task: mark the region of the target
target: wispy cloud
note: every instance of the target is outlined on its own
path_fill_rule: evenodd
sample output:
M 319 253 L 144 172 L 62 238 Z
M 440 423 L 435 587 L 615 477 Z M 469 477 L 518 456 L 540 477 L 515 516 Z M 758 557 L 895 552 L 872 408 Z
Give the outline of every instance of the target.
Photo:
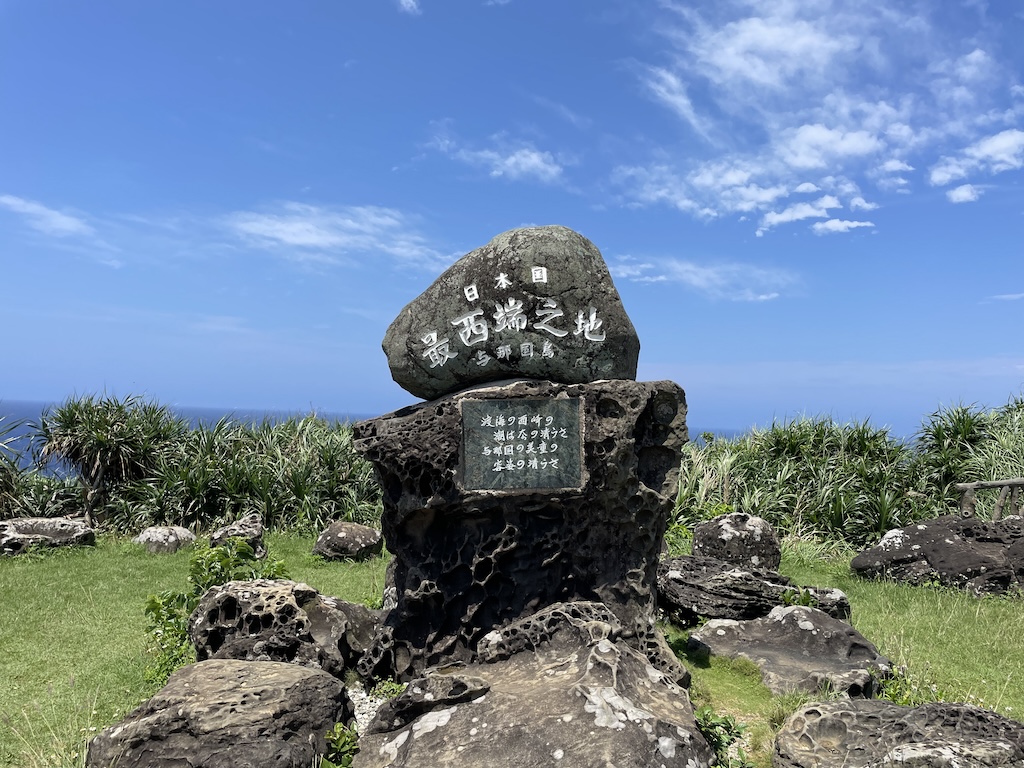
M 398 4 L 401 11 L 413 15 L 420 15 L 422 12 L 419 5 L 419 0 L 398 0 Z
M 228 230 L 251 245 L 284 253 L 287 258 L 298 261 L 334 263 L 363 255 L 387 255 L 403 262 L 431 269 L 448 264 L 449 258 L 430 246 L 408 217 L 395 209 L 372 206 L 318 206 L 295 202 L 284 202 L 267 210 L 234 212 L 223 218 L 223 224 Z
M 756 234 L 760 236 L 768 230 L 781 224 L 812 218 L 828 218 L 830 209 L 843 207 L 841 203 L 835 196 L 826 195 L 811 203 L 805 202 L 796 203 L 779 212 L 767 212 L 762 219 L 761 224 Z
M 38 202 L 10 195 L 0 195 L 0 206 L 22 216 L 26 225 L 35 230 L 44 234 L 61 238 L 77 236 L 93 236 L 96 230 L 83 218 L 64 213 L 50 208 Z
M 826 191 L 851 210 L 873 210 L 879 205 L 860 189 L 869 184 L 882 192 L 912 194 L 921 174 L 933 185 L 945 185 L 975 173 L 993 174 L 1024 168 L 1024 106 L 1016 71 L 983 25 L 968 29 L 957 39 L 941 34 L 949 19 L 933 20 L 947 11 L 933 5 L 900 6 L 878 0 L 844 3 L 839 0 L 727 0 L 699 5 L 663 0 L 655 24 L 666 45 L 634 68 L 639 93 L 656 101 L 705 141 L 687 143 L 686 154 L 673 154 L 661 140 L 649 160 L 616 167 L 611 176 L 626 205 L 667 205 L 701 218 L 759 212 L 761 229 L 818 215 L 790 204 L 791 196 Z M 869 222 L 822 221 L 816 231 L 846 232 Z M 846 179 L 844 191 L 825 180 Z
M 533 95 L 532 98 L 535 103 L 551 111 L 562 119 L 578 128 L 588 129 L 592 124 L 592 120 L 574 111 L 564 104 L 538 95 Z M 512 0 L 504 0 L 504 2 L 496 3 L 493 1 L 487 4 L 497 4 L 504 5 Z
M 680 284 L 712 299 L 748 302 L 760 302 L 777 299 L 800 282 L 798 276 L 786 270 L 772 269 L 745 263 L 701 263 L 691 260 L 672 258 L 638 260 L 632 257 L 621 257 L 610 263 L 610 270 L 615 278 L 636 282 L 659 283 L 668 282 Z
M 856 221 L 833 219 L 823 222 L 817 222 L 812 225 L 812 231 L 816 234 L 824 234 L 845 233 L 857 228 L 871 228 L 875 226 L 872 222 L 866 221 Z
M 486 170 L 491 177 L 509 179 L 515 181 L 537 181 L 548 184 L 560 182 L 563 178 L 563 163 L 550 152 L 538 149 L 530 142 L 513 140 L 501 132 L 490 137 L 491 147 L 475 147 L 466 145 L 453 136 L 446 123 L 440 123 L 429 146 L 456 160 Z
M 996 300 L 1007 301 L 1013 301 L 1020 300 L 1024 299 L 1024 293 L 1018 293 L 1014 294 L 1004 294 L 992 296 L 991 298 Z

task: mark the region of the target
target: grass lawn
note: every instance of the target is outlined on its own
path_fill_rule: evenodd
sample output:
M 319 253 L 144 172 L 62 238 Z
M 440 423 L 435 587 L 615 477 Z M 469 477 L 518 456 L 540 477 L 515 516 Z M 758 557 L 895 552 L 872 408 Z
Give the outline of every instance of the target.
M 94 732 L 116 721 L 156 691 L 146 680 L 147 648 L 146 618 L 143 611 L 147 595 L 165 590 L 185 590 L 190 555 L 187 551 L 169 555 L 153 555 L 123 539 L 102 538 L 96 546 L 0 558 L 0 696 L 0 767 L 82 766 L 86 741 Z M 272 533 L 266 538 L 271 557 L 285 561 L 291 578 L 306 582 L 323 593 L 356 602 L 380 601 L 386 564 L 382 557 L 365 563 L 328 563 L 311 555 L 314 538 Z
M 95 731 L 113 723 L 156 691 L 146 680 L 146 620 L 143 610 L 147 595 L 167 589 L 185 590 L 190 553 L 154 556 L 122 539 L 102 538 L 96 547 L 0 559 L 0 763 L 0 767 L 82 766 L 85 742 Z M 849 552 L 828 553 L 812 545 L 788 541 L 781 571 L 802 585 L 839 587 L 851 598 L 854 625 L 896 663 L 907 667 L 907 696 L 939 695 L 949 701 L 970 701 L 1020 720 L 1024 707 L 1024 601 L 1020 597 L 976 599 L 952 590 L 908 587 L 862 581 L 848 572 Z M 799 696 L 774 697 L 764 688 L 754 665 L 713 659 L 704 665 L 691 662 L 694 701 L 747 724 L 745 742 L 754 764 L 768 767 L 774 728 L 801 702 Z M 285 561 L 290 577 L 328 594 L 356 602 L 376 604 L 382 592 L 386 561 L 382 558 L 363 563 L 328 563 L 310 555 L 313 539 L 292 534 L 271 534 L 267 538 L 271 558 Z M 669 628 L 670 639 L 685 645 L 685 633 Z

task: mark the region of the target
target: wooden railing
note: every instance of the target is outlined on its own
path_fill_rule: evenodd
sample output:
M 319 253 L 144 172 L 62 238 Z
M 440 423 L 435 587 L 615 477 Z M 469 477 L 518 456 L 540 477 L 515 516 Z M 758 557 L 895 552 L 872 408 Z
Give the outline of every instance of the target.
M 1000 488 L 1001 489 L 993 514 L 993 521 L 998 521 L 1001 517 L 1008 498 L 1010 502 L 1010 515 L 1021 514 L 1021 504 L 1022 488 L 1024 488 L 1024 477 L 1004 480 L 980 481 L 956 484 L 955 488 L 962 492 L 960 507 L 961 516 L 967 517 L 974 516 L 976 511 L 976 491 L 980 489 Z

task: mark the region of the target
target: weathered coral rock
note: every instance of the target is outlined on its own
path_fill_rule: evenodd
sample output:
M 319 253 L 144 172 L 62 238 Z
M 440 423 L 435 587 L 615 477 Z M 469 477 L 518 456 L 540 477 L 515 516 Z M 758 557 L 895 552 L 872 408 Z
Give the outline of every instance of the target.
M 687 556 L 662 560 L 658 569 L 658 607 L 680 626 L 696 626 L 702 618 L 744 620 L 763 617 L 776 607 L 806 601 L 836 619 L 850 620 L 851 608 L 848 598 L 841 590 L 796 586 L 786 577 L 772 571 L 750 570 L 714 558 Z
M 693 555 L 711 557 L 745 567 L 776 572 L 781 562 L 781 543 L 773 527 L 765 519 L 740 512 L 720 516 L 696 526 L 693 533 Z
M 253 513 L 215 531 L 210 537 L 210 547 L 222 546 L 229 538 L 239 538 L 245 541 L 253 550 L 256 557 L 261 559 L 266 557 L 267 551 L 263 538 L 264 534 L 264 527 L 259 514 Z
M 707 768 L 714 753 L 696 728 L 688 693 L 651 666 L 646 658 L 623 640 L 623 631 L 607 608 L 599 604 L 559 604 L 487 636 L 477 664 L 431 672 L 413 681 L 399 697 L 385 704 L 360 740 L 361 749 L 354 768 L 410 768 L 424 766 L 486 766 L 490 768 L 555 765 L 565 768 L 616 766 L 635 768 Z
M 676 383 L 613 380 L 574 385 L 527 380 L 480 387 L 354 425 L 355 446 L 374 463 L 383 489 L 384 507 L 382 526 L 388 547 L 394 554 L 398 606 L 391 610 L 362 670 L 411 679 L 433 664 L 474 661 L 478 643 L 487 632 L 559 601 L 603 601 L 621 621 L 627 642 L 656 658 L 662 655 L 654 623 L 655 574 L 667 518 L 675 494 L 681 444 L 687 439 L 684 394 Z M 563 430 L 554 440 L 532 417 L 548 410 L 561 415 L 552 423 Z M 530 460 L 548 461 L 543 487 L 530 487 Z M 480 427 L 495 412 L 506 427 Z M 552 471 L 550 458 L 565 457 Z
M 17 518 L 0 521 L 0 555 L 19 555 L 32 546 L 49 547 L 81 546 L 95 544 L 95 531 L 82 520 L 58 518 L 33 517 L 35 518 Z
M 319 536 L 311 552 L 328 560 L 360 560 L 369 558 L 380 554 L 383 547 L 383 539 L 379 530 L 356 523 L 345 521 L 334 521 Z
M 774 608 L 767 617 L 740 622 L 726 619 L 712 620 L 690 635 L 688 646 L 692 652 L 735 658 L 746 658 L 761 668 L 763 682 L 775 694 L 799 691 L 817 692 L 824 687 L 854 697 L 871 697 L 876 692 L 879 680 L 891 674 L 892 662 L 879 654 L 875 646 L 848 624 L 833 618 L 818 609 L 801 606 Z
M 183 766 L 201 766 L 205 768 L 305 768 L 317 764 L 326 747 L 324 734 L 338 722 L 350 722 L 354 714 L 342 682 L 322 671 L 284 663 L 213 660 L 190 665 L 173 673 L 165 687 L 116 724 L 104 730 L 89 743 L 86 766 L 90 768 L 177 768 Z
M 200 661 L 208 659 L 230 659 L 286 662 L 321 668 L 338 678 L 343 678 L 347 670 L 353 669 L 372 639 L 379 623 L 379 614 L 361 605 L 321 595 L 307 584 L 286 580 L 257 579 L 249 581 L 233 581 L 211 588 L 201 599 L 189 620 L 188 631 Z
M 1024 725 L 984 709 L 958 703 L 932 703 L 913 708 L 879 700 L 836 700 L 807 705 L 792 715 L 777 735 L 772 763 L 774 768 L 819 768 L 823 766 L 843 766 L 847 768 L 883 768 L 891 765 L 915 768 L 1024 768 Z
M 600 252 L 590 241 L 564 226 L 544 226 L 507 231 L 460 259 L 399 314 L 386 333 L 383 345 L 395 382 L 417 397 L 433 399 L 466 387 L 490 381 L 522 377 L 574 383 L 616 378 L 635 379 L 640 341 L 625 311 Z
M 161 553 L 173 553 L 183 548 L 192 546 L 196 539 L 195 535 L 186 528 L 179 526 L 152 526 L 145 529 L 132 540 L 132 542 L 144 546 L 148 552 L 156 554 Z
M 1012 515 L 995 522 L 949 515 L 890 531 L 884 535 L 877 545 L 857 555 L 851 562 L 852 571 L 865 578 L 886 578 L 914 585 L 933 583 L 964 589 L 976 595 L 1005 592 L 1015 587 L 1024 587 L 1024 518 Z

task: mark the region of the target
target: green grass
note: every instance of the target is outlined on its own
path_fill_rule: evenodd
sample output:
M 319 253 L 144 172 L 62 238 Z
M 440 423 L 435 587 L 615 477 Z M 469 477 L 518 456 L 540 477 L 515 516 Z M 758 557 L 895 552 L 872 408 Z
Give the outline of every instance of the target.
M 916 704 L 931 700 L 973 703 L 1020 721 L 1024 715 L 1024 608 L 1024 597 L 975 598 L 961 591 L 943 588 L 902 586 L 892 583 L 861 580 L 849 571 L 849 561 L 855 552 L 838 544 L 824 545 L 788 538 L 784 542 L 781 571 L 800 585 L 840 588 L 849 596 L 853 609 L 852 624 L 885 655 L 905 669 L 897 699 L 899 703 Z M 730 715 L 747 726 L 742 742 L 749 759 L 759 768 L 769 768 L 775 731 L 794 710 L 812 698 L 808 695 L 773 696 L 760 681 L 760 672 L 754 665 L 743 660 L 687 658 L 683 659 L 693 676 L 691 696 L 695 706 L 709 706 L 718 713 Z M 685 648 L 686 633 L 673 627 L 664 627 L 671 645 L 678 651 Z
M 102 537 L 96 546 L 0 559 L 0 711 L 0 767 L 82 766 L 86 741 L 98 730 L 116 721 L 156 691 L 144 678 L 148 662 L 146 622 L 143 610 L 147 595 L 165 590 L 185 590 L 190 556 L 186 550 L 172 555 L 152 555 L 122 539 Z M 271 558 L 285 560 L 290 576 L 330 595 L 357 602 L 378 602 L 382 590 L 386 561 L 383 557 L 362 563 L 328 563 L 310 554 L 314 538 L 288 534 L 270 534 L 266 538 Z

